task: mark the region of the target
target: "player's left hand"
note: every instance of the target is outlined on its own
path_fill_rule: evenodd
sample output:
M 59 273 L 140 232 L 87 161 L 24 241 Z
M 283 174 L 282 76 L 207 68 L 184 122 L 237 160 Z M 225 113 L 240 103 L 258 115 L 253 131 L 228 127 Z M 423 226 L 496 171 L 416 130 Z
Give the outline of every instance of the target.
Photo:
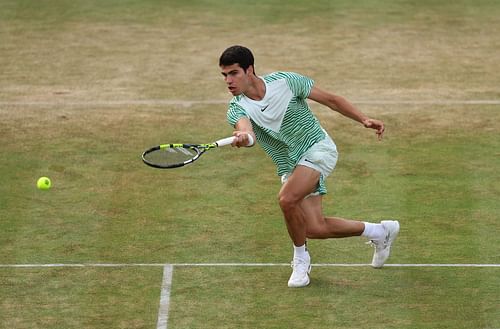
M 383 122 L 379 120 L 373 119 L 367 119 L 362 122 L 365 127 L 377 130 L 376 133 L 378 137 L 379 140 L 381 140 L 383 136 L 384 130 L 385 132 L 385 127 Z

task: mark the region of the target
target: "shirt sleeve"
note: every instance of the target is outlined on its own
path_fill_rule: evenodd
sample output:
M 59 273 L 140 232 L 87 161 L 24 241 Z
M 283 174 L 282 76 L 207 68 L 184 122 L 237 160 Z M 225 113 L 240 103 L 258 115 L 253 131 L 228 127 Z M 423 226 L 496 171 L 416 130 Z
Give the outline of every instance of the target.
M 311 91 L 315 81 L 308 77 L 292 72 L 285 72 L 286 79 L 291 90 L 295 96 L 304 99 L 308 97 Z
M 229 105 L 227 113 L 227 120 L 230 125 L 234 127 L 238 121 L 242 118 L 248 118 L 248 116 L 245 110 L 240 105 L 235 102 L 232 101 Z

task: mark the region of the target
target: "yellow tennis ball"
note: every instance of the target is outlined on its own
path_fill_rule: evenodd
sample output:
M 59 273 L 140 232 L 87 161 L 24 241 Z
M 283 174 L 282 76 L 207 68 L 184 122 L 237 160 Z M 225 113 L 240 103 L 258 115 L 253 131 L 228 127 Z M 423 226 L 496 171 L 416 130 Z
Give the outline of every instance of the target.
M 42 190 L 46 190 L 50 189 L 51 185 L 51 180 L 47 177 L 40 177 L 37 182 L 37 185 L 38 189 Z

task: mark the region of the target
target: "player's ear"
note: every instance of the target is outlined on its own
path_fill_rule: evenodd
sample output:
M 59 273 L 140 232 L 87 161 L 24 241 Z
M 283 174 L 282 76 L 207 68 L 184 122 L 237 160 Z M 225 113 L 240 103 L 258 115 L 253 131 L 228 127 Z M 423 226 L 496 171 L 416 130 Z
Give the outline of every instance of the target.
M 247 68 L 247 74 L 250 75 L 255 75 L 254 67 L 255 66 L 251 65 Z

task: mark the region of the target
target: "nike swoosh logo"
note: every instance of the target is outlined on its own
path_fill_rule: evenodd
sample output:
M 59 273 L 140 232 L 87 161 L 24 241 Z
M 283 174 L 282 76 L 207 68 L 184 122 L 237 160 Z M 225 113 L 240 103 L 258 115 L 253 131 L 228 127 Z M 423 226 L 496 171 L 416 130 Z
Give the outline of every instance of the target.
M 391 237 L 391 233 L 389 231 L 384 241 L 384 248 L 386 248 L 388 244 L 388 241 L 389 243 Z
M 261 110 L 261 112 L 263 112 L 267 109 L 269 105 L 267 105 L 259 110 Z

